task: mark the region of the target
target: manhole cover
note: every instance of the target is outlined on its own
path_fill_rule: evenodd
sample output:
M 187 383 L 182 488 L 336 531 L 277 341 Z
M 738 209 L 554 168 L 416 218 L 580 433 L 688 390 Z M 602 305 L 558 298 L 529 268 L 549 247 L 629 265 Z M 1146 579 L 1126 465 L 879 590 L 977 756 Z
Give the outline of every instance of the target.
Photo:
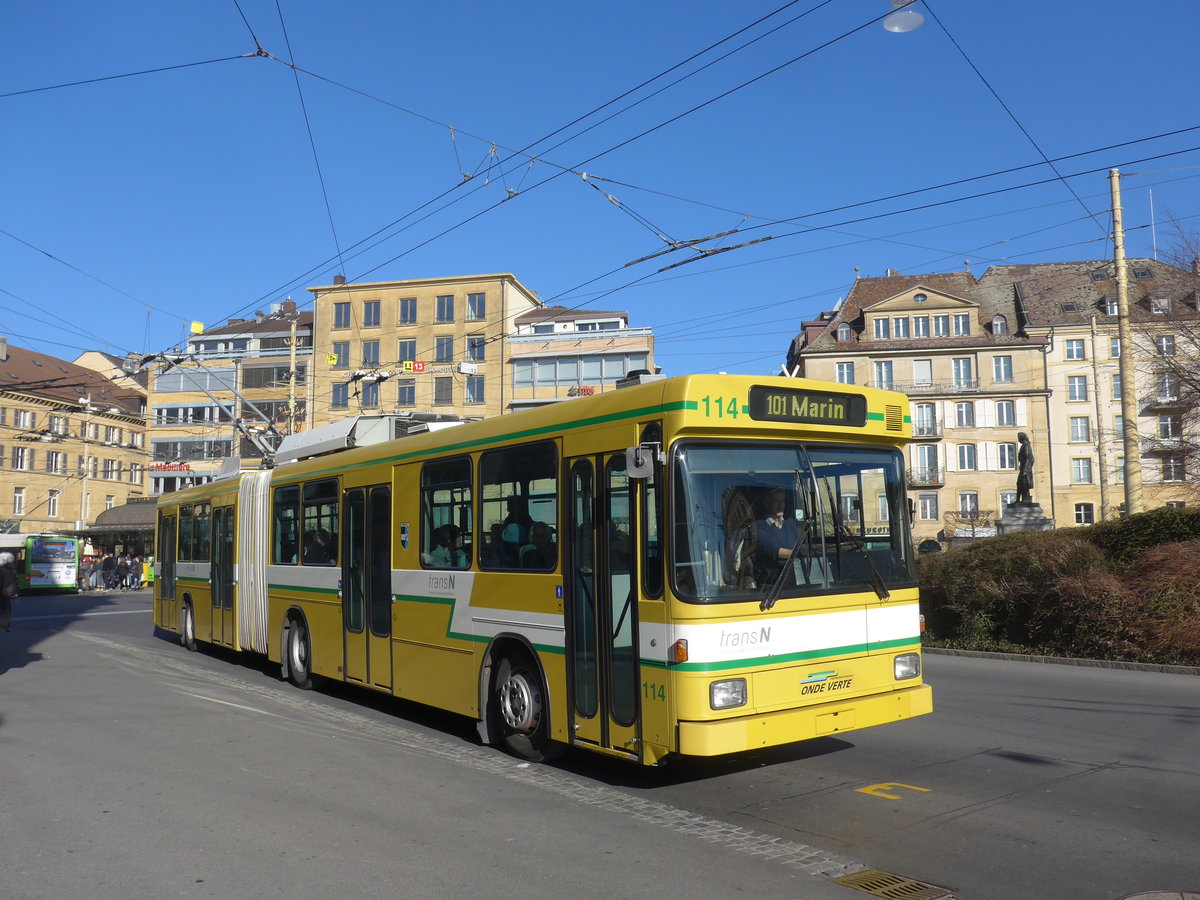
M 832 882 L 866 893 L 891 900 L 938 900 L 952 896 L 952 889 L 919 881 L 879 870 L 871 869 L 831 879 Z

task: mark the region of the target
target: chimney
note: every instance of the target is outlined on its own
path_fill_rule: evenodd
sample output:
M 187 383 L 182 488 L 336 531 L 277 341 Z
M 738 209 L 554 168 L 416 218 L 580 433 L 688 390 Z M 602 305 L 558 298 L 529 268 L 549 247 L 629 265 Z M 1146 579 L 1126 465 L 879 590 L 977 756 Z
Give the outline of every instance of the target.
M 8 352 L 7 337 L 0 337 L 0 362 L 7 361 L 8 357 Z
M 296 303 L 290 297 L 282 303 L 282 310 L 285 315 L 289 315 L 296 312 Z
M 334 286 L 346 285 L 346 280 L 344 275 L 339 274 L 334 276 L 333 281 Z

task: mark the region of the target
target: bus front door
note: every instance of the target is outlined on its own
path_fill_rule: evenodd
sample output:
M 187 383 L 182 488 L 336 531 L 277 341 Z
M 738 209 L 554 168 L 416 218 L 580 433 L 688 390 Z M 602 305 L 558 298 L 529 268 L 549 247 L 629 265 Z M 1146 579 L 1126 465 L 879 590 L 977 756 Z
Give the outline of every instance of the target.
M 235 527 L 234 506 L 214 508 L 212 542 L 213 554 L 211 570 L 211 594 L 212 600 L 211 639 L 214 644 L 235 648 L 236 626 L 234 614 L 234 531 Z
M 351 489 L 343 497 L 342 596 L 345 649 L 344 677 L 346 681 L 362 684 L 384 691 L 393 690 L 391 643 L 391 489 L 385 485 L 366 489 Z
M 570 464 L 567 532 L 570 537 L 565 564 L 568 619 L 571 702 L 573 713 L 573 741 L 639 758 L 639 661 L 637 649 L 637 585 L 633 562 L 633 495 L 623 453 L 571 460 Z

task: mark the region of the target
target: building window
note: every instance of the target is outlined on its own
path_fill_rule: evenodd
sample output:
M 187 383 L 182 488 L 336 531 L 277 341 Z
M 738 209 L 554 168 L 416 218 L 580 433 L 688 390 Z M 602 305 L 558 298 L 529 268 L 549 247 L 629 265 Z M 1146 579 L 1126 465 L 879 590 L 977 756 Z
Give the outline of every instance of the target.
M 956 427 L 974 427 L 975 423 L 975 402 L 968 401 L 955 403 L 956 423 Z
M 1173 335 L 1162 335 L 1155 338 L 1155 343 L 1157 351 L 1160 355 L 1165 357 L 1176 356 L 1175 338 Z
M 852 331 L 850 326 L 846 323 L 841 323 L 837 329 L 837 341 L 842 342 L 848 342 L 852 340 Z
M 836 378 L 838 383 L 845 384 L 855 384 L 854 362 L 840 362 L 836 364 Z
M 992 321 L 992 334 L 998 336 L 1008 335 L 1007 320 L 1005 316 L 1001 315 L 996 315 Z
M 974 491 L 964 491 L 959 493 L 959 512 L 961 516 L 968 518 L 974 518 L 979 515 L 978 493 Z
M 994 382 L 1009 383 L 1013 382 L 1013 358 L 1009 355 L 997 356 L 993 358 L 993 378 Z
M 1090 441 L 1090 418 L 1085 416 L 1072 416 L 1069 420 L 1070 442 L 1086 442 Z
M 351 323 L 351 308 L 349 302 L 337 302 L 333 304 L 333 328 L 349 328 Z
M 912 373 L 914 386 L 923 386 L 927 387 L 932 385 L 932 360 L 914 360 Z
M 1113 437 L 1118 440 L 1123 439 L 1124 427 L 1124 418 L 1122 415 L 1114 416 L 1113 425 Z
M 1015 405 L 1013 401 L 1009 400 L 996 401 L 996 426 L 1015 426 Z
M 930 336 L 930 329 L 929 316 L 913 316 L 913 336 L 917 338 L 925 338 Z
M 874 387 L 888 390 L 892 389 L 893 383 L 893 365 L 891 361 L 878 361 L 874 363 Z
M 415 339 L 403 339 L 398 341 L 397 348 L 397 359 L 400 363 L 416 361 L 416 345 L 417 343 Z
M 1165 315 L 1171 312 L 1171 301 L 1169 295 L 1159 294 L 1152 297 L 1150 301 L 1151 313 L 1155 315 Z
M 453 336 L 440 336 L 435 339 L 435 359 L 437 362 L 444 363 L 453 361 L 454 352 L 453 348 L 454 340 Z
M 1004 509 L 1016 502 L 1017 494 L 1015 491 L 1010 490 L 1000 491 L 1001 508 Z
M 1073 401 L 1086 401 L 1088 398 L 1087 376 L 1068 376 L 1068 400 Z
M 944 337 L 949 336 L 949 315 L 933 315 L 934 337 Z
M 1110 340 L 1110 358 L 1114 359 L 1119 358 L 1121 346 L 1119 337 L 1112 337 Z
M 1066 360 L 1083 360 L 1086 358 L 1085 351 L 1085 341 L 1082 339 L 1068 339 L 1064 341 Z
M 380 344 L 378 340 L 371 341 L 362 341 L 362 362 L 363 366 L 377 366 L 379 363 L 379 348 Z
M 976 386 L 974 382 L 972 360 L 968 358 L 952 359 L 953 383 L 955 388 L 965 388 L 970 389 Z
M 976 451 L 976 446 L 973 444 L 959 444 L 957 448 L 958 469 L 962 471 L 972 471 L 977 468 Z
M 1113 374 L 1111 377 L 1112 381 L 1111 382 L 1113 397 L 1114 401 L 1122 399 L 1122 380 L 1120 374 Z
M 1074 505 L 1075 520 L 1075 524 L 1080 525 L 1089 525 L 1094 524 L 1094 509 L 1093 504 L 1087 503 L 1078 503 Z
M 954 314 L 953 319 L 954 336 L 968 336 L 970 333 L 970 314 Z
M 26 448 L 14 446 L 11 452 L 11 468 L 14 470 L 26 470 L 29 466 L 29 460 L 31 456 L 31 451 Z
M 1077 484 L 1091 484 L 1093 480 L 1092 475 L 1092 460 L 1089 458 L 1074 458 L 1071 460 L 1072 466 L 1072 483 Z
M 415 379 L 400 379 L 397 383 L 397 406 L 415 406 Z
M 1168 508 L 1186 508 L 1187 504 L 1186 501 L 1167 501 L 1165 505 Z
M 435 321 L 441 323 L 454 322 L 454 295 L 444 295 L 436 297 L 436 316 Z
M 919 495 L 919 516 L 922 521 L 937 521 L 939 517 L 938 498 L 937 494 L 931 493 L 923 493 Z
M 937 448 L 932 445 L 918 445 L 916 449 L 917 476 L 921 484 L 926 484 L 932 483 L 939 478 Z
M 1000 443 L 998 446 L 999 458 L 998 456 L 999 469 L 1004 470 L 1015 470 L 1017 466 L 1017 445 L 1014 443 Z
M 925 437 L 937 435 L 936 406 L 931 403 L 922 403 L 915 406 L 913 421 L 913 434 L 917 437 Z
M 1170 402 L 1178 400 L 1179 390 L 1179 379 L 1177 374 L 1170 372 L 1156 373 L 1156 383 L 1157 399 L 1160 401 Z
M 13 514 L 18 515 L 23 514 L 25 510 L 25 488 L 21 487 L 14 487 L 13 494 Z
M 884 317 L 879 317 L 874 319 L 874 337 L 877 339 L 886 339 L 890 337 L 890 320 Z
M 416 298 L 403 298 L 398 301 L 399 308 L 398 324 L 416 324 L 417 320 L 417 302 Z
M 362 407 L 367 408 L 375 408 L 379 406 L 379 394 L 380 390 L 379 381 L 363 383 L 361 388 L 360 401 Z
M 335 409 L 343 409 L 348 408 L 349 390 L 349 384 L 332 384 L 331 403 L 331 407 Z
M 1125 484 L 1125 472 L 1124 457 L 1122 456 L 1116 459 L 1114 470 L 1114 480 L 1116 484 Z
M 453 378 L 445 377 L 439 377 L 434 379 L 434 394 L 433 405 L 453 405 Z
M 1158 416 L 1158 438 L 1166 440 L 1176 440 L 1180 438 L 1181 432 L 1182 417 L 1178 414 L 1166 414 Z
M 330 368 L 349 368 L 350 364 L 350 341 L 333 341 L 332 348 L 330 364 Z
M 1108 297 L 1104 300 L 1106 314 L 1110 316 L 1119 316 L 1119 303 L 1117 297 Z
M 482 403 L 485 401 L 484 390 L 484 376 L 475 375 L 466 377 L 466 392 L 465 403 Z
M 47 499 L 47 513 L 50 518 L 56 518 L 59 514 L 59 503 L 60 491 L 56 490 L 50 490 Z
M 380 324 L 380 300 L 364 301 L 363 308 L 363 327 L 378 327 Z
M 894 338 L 909 338 L 909 319 L 906 317 L 898 317 L 893 319 L 893 328 Z
M 1176 456 L 1166 457 L 1162 460 L 1162 482 L 1180 482 L 1184 480 L 1184 461 L 1182 457 Z
M 485 360 L 485 354 L 486 340 L 482 335 L 467 336 L 467 360 L 475 362 L 480 362 Z
M 467 321 L 478 321 L 486 319 L 486 295 L 483 293 L 469 293 L 467 296 Z

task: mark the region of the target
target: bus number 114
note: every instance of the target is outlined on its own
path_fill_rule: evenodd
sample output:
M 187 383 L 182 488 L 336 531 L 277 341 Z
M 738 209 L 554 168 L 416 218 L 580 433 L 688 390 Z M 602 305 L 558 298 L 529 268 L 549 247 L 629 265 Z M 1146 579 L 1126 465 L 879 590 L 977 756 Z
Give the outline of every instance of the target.
M 719 418 L 727 416 L 736 419 L 740 413 L 740 405 L 737 398 L 710 397 L 706 396 L 699 399 L 699 403 L 703 404 L 706 418 L 714 415 Z

